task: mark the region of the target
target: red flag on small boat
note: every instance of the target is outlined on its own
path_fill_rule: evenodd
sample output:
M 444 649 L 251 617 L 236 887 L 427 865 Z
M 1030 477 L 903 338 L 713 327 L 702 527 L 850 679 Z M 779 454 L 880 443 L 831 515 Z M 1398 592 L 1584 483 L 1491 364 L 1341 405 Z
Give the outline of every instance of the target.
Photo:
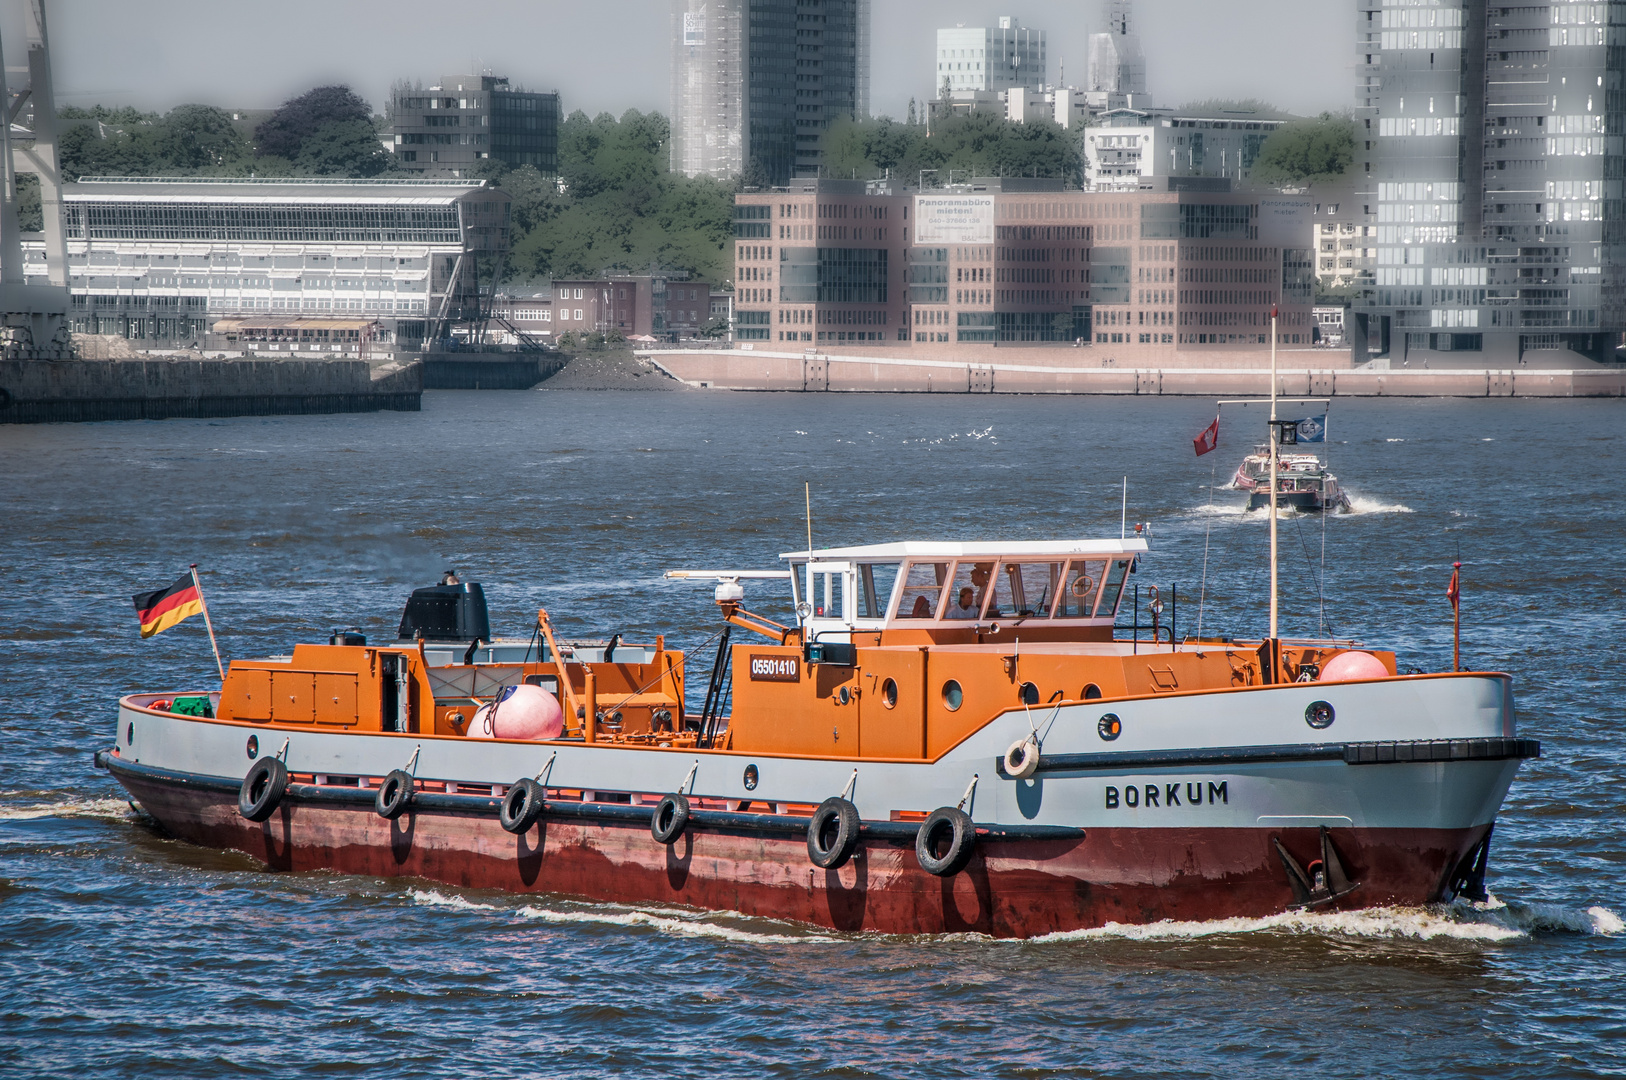
M 1219 417 L 1217 414 L 1215 420 L 1197 436 L 1193 440 L 1196 455 L 1200 457 L 1216 448 L 1219 429 Z
M 1446 593 L 1453 607 L 1454 611 L 1459 610 L 1460 596 L 1460 562 L 1453 564 L 1454 568 Z

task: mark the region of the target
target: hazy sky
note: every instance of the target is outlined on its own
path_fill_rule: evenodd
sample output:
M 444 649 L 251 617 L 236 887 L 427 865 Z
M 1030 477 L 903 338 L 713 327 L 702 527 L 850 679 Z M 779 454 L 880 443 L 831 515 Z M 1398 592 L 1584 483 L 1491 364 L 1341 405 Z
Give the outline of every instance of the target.
M 416 78 L 428 84 L 441 75 L 488 69 L 530 89 L 559 89 L 567 111 L 668 110 L 670 58 L 667 0 L 602 0 L 587 4 L 554 0 L 435 0 L 49 0 L 58 104 L 132 104 L 158 110 L 193 101 L 240 108 L 268 108 L 317 84 L 346 82 L 379 110 L 393 79 Z M 1352 6 L 1345 0 L 1139 0 L 1137 8 L 1152 94 L 1166 106 L 1207 97 L 1261 97 L 1296 113 L 1343 109 L 1352 102 Z M 1034 0 L 1010 6 L 964 0 L 873 0 L 872 108 L 902 118 L 910 97 L 929 98 L 934 82 L 934 28 L 986 24 L 1006 13 L 1048 32 L 1052 82 L 1064 64 L 1068 83 L 1079 84 L 1085 75 L 1086 35 L 1099 27 L 1101 5 L 1095 0 Z M 20 4 L 5 0 L 3 29 L 9 63 L 20 63 Z

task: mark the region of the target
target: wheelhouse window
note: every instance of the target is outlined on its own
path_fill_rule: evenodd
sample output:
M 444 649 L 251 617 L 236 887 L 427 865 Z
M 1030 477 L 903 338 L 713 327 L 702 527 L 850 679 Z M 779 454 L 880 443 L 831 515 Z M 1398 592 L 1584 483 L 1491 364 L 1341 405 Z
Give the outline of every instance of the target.
M 994 577 L 994 597 L 987 611 L 990 617 L 996 614 L 1023 618 L 1045 616 L 1055 597 L 1055 585 L 1060 579 L 1063 564 L 1048 562 L 1004 562 Z
M 859 617 L 866 619 L 881 619 L 885 617 L 886 607 L 890 599 L 900 567 L 897 563 L 881 564 L 860 564 L 859 569 Z
M 1110 565 L 1105 582 L 1101 590 L 1101 600 L 1097 610 L 1098 616 L 1103 617 L 1115 614 L 1119 598 L 1131 560 L 1114 560 Z
M 917 563 L 909 565 L 903 586 L 900 591 L 895 617 L 901 619 L 930 619 L 936 616 L 944 585 L 948 578 L 948 563 Z
M 1094 613 L 1095 603 L 1101 591 L 1107 566 L 1106 560 L 1072 560 L 1067 567 L 1065 585 L 1061 588 L 1054 614 L 1054 618 L 1090 618 Z
M 955 564 L 954 573 L 946 601 L 944 618 L 950 620 L 977 620 L 990 593 L 995 564 L 992 560 L 984 562 L 959 562 Z

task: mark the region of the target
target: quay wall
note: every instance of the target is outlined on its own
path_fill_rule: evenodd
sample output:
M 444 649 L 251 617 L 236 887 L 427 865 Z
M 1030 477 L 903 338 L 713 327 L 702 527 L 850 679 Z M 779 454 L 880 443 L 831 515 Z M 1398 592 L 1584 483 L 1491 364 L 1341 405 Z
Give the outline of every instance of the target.
M 424 371 L 420 363 L 392 361 L 374 366 L 363 360 L 123 358 L 95 360 L 0 360 L 0 424 L 91 421 L 420 410 Z
M 1047 363 L 962 362 L 847 355 L 728 350 L 651 350 L 638 353 L 674 378 L 692 386 L 734 390 L 860 392 L 1074 394 L 1172 396 L 1263 395 L 1269 394 L 1269 368 L 1135 368 Z M 1278 393 L 1293 396 L 1471 397 L 1626 397 L 1626 369 L 1599 367 L 1595 370 L 1535 368 L 1501 369 L 1456 368 L 1385 370 L 1307 364 L 1325 354 L 1302 350 L 1278 356 Z
M 478 390 L 529 389 L 558 372 L 569 358 L 562 354 L 460 354 L 422 353 L 424 389 L 474 389 Z

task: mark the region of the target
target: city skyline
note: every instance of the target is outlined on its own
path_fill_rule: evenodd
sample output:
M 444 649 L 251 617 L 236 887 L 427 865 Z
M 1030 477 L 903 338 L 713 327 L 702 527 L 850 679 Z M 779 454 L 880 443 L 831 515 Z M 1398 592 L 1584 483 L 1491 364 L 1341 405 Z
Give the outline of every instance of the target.
M 560 90 L 565 111 L 622 113 L 628 108 L 669 113 L 670 50 L 667 0 L 635 0 L 628 8 L 647 8 L 647 16 L 614 19 L 561 3 L 492 2 L 479 8 L 487 20 L 469 20 L 465 32 L 415 36 L 388 28 L 427 25 L 404 15 L 411 5 L 365 0 L 335 8 L 305 0 L 288 0 L 276 21 L 237 15 L 197 0 L 156 0 L 138 7 L 102 0 L 53 5 L 53 49 L 60 105 L 130 105 L 159 112 L 192 101 L 239 109 L 270 108 L 314 85 L 343 81 L 381 112 L 391 83 L 401 78 L 428 82 L 449 69 L 489 70 L 528 90 Z M 1137 8 L 1149 74 L 1166 105 L 1213 97 L 1260 97 L 1288 110 L 1308 114 L 1351 107 L 1354 81 L 1348 13 L 1344 4 L 1304 5 L 1282 0 L 1214 5 L 1192 0 L 1142 0 Z M 873 12 L 872 111 L 902 120 L 910 98 L 924 99 L 932 93 L 936 27 L 982 24 L 1009 14 L 1049 35 L 1052 81 L 1084 84 L 1089 34 L 1101 30 L 1099 5 L 1042 0 L 1025 4 L 877 0 Z M 21 63 L 20 28 L 9 11 L 3 28 L 11 64 Z M 1278 52 L 1279 65 L 1236 64 L 1236 57 Z M 252 33 L 257 47 L 250 53 L 219 44 Z M 549 54 L 546 43 L 556 37 L 569 38 L 571 46 Z M 325 35 L 313 49 L 310 27 L 325 27 Z

